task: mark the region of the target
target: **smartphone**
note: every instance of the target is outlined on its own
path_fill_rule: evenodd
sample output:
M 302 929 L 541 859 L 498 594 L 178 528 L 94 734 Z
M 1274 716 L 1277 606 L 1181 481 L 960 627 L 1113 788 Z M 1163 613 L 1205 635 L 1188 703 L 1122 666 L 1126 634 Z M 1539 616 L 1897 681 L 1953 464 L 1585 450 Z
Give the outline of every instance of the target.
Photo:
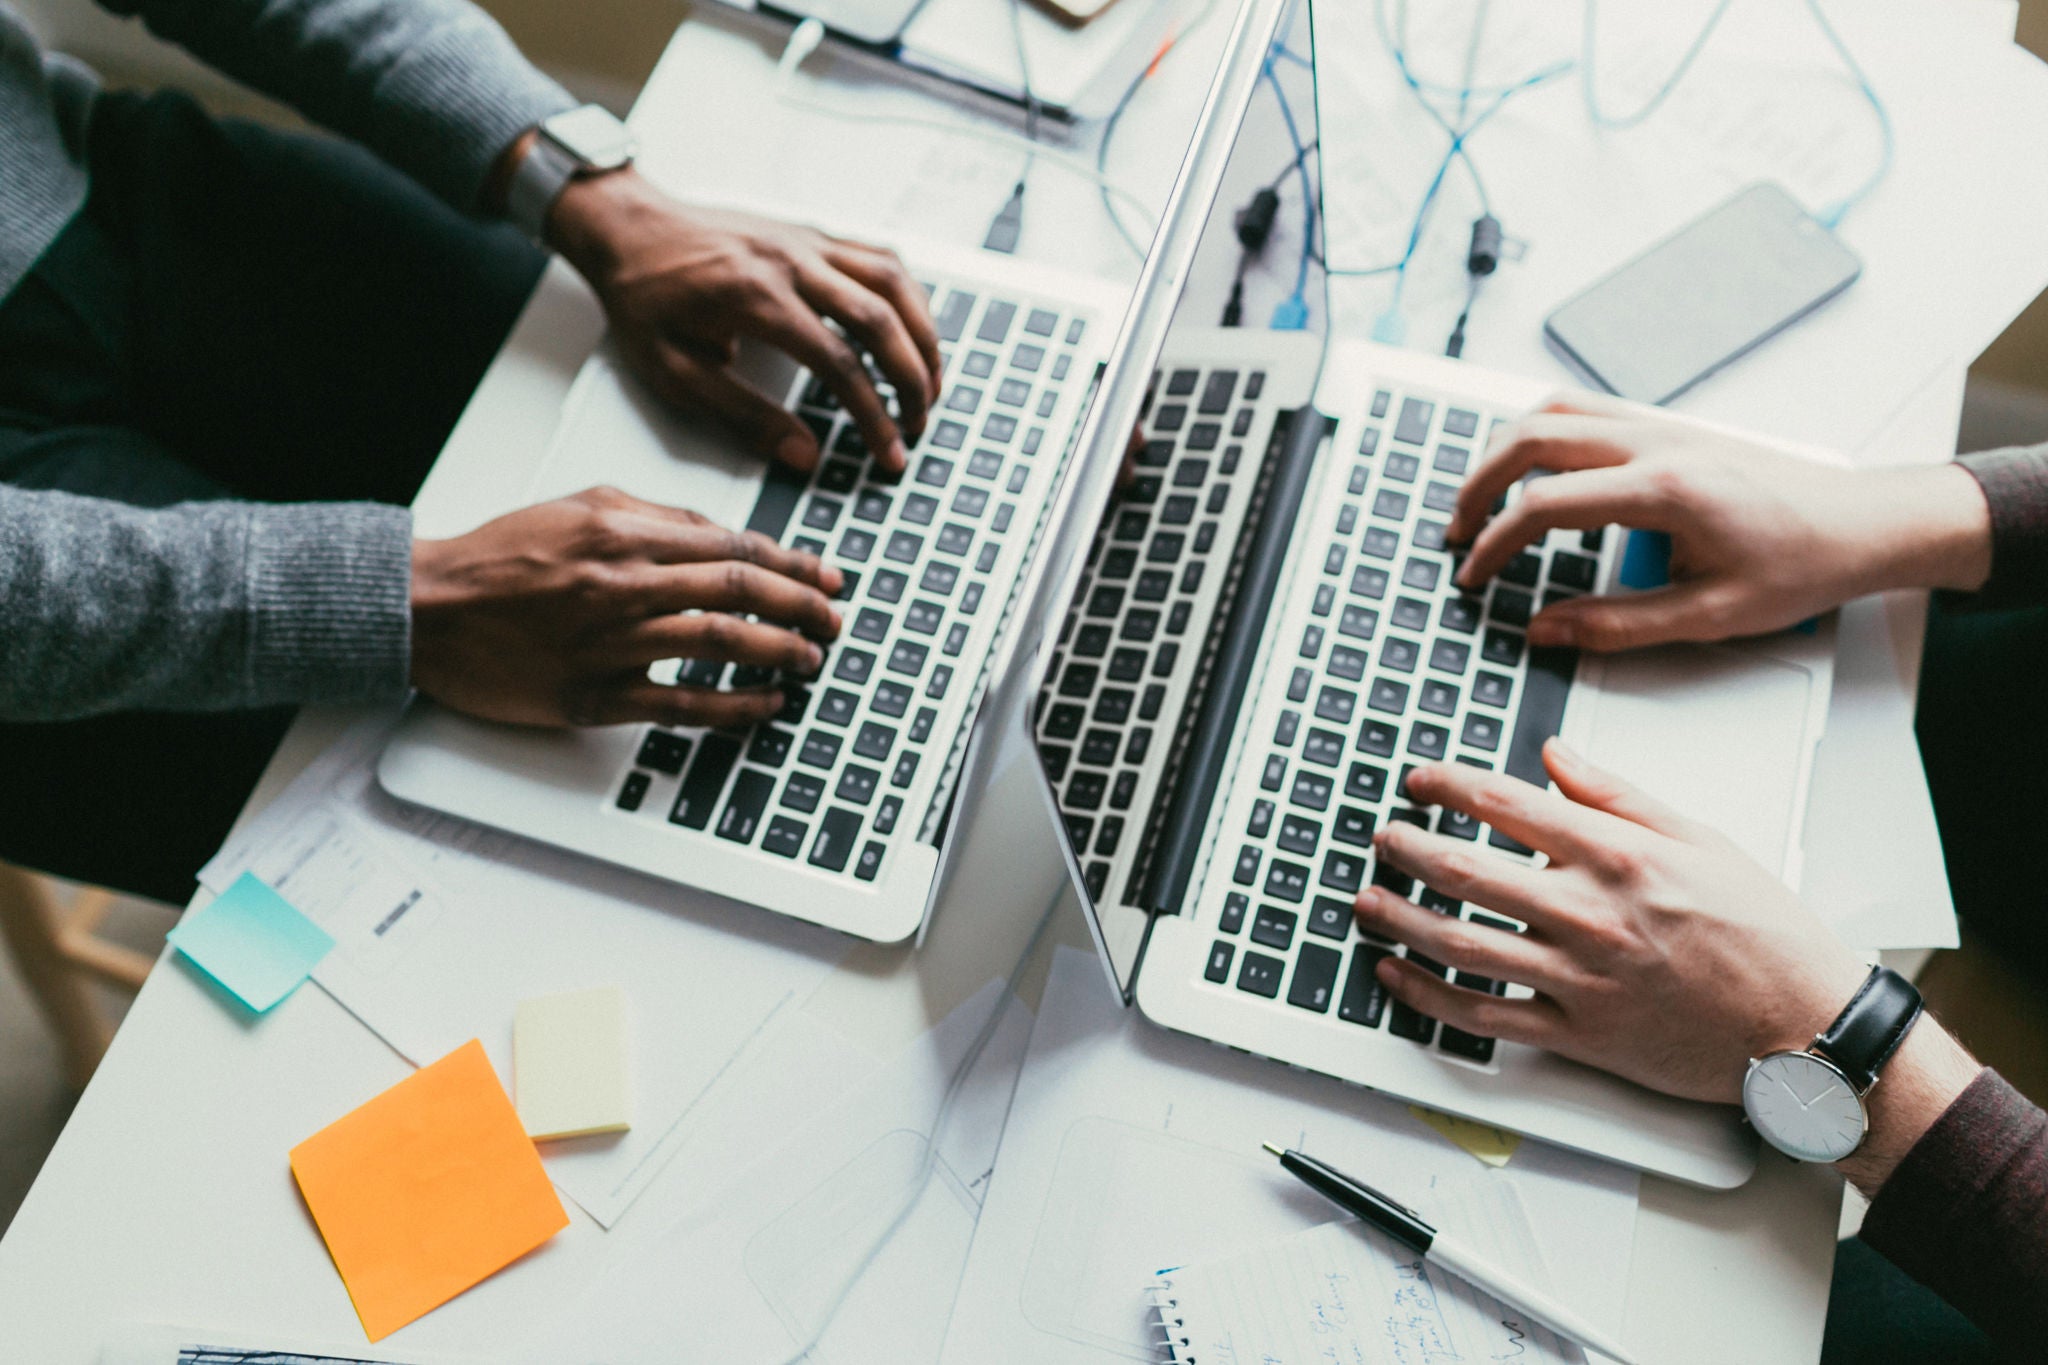
M 1761 182 L 1745 189 L 1571 298 L 1545 319 L 1545 341 L 1590 382 L 1623 398 L 1654 404 L 1666 403 L 1826 303 L 1853 283 L 1863 269 L 1859 257 L 1777 185 Z

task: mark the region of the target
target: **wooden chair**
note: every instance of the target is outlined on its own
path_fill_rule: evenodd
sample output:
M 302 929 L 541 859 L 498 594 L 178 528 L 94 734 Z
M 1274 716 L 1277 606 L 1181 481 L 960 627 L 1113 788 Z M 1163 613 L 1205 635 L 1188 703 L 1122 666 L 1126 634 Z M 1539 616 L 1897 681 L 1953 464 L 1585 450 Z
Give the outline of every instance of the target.
M 151 957 L 99 938 L 95 935 L 116 898 L 113 893 L 96 888 L 81 888 L 66 905 L 45 878 L 0 862 L 0 930 L 30 990 L 59 1038 L 68 1078 L 75 1089 L 84 1089 L 111 1041 L 113 1029 L 93 1001 L 87 978 L 95 978 L 132 991 L 140 988 L 153 965 Z

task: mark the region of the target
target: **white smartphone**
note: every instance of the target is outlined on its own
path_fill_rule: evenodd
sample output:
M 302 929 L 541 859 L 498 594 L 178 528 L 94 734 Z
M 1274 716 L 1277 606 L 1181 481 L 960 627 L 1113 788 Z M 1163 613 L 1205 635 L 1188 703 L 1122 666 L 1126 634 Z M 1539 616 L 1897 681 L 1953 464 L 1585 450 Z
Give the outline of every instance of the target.
M 1592 383 L 1621 397 L 1652 404 L 1666 403 L 1834 298 L 1860 276 L 1862 262 L 1839 238 L 1776 185 L 1762 181 L 1743 190 L 1568 300 L 1545 320 L 1545 337 L 1551 348 Z

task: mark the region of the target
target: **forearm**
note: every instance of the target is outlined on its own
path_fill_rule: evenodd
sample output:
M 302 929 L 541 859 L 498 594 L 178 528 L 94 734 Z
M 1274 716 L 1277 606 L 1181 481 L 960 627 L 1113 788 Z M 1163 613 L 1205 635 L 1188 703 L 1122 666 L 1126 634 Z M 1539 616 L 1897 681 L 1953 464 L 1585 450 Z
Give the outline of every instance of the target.
M 388 699 L 404 695 L 409 644 L 410 517 L 404 510 L 372 504 L 269 505 L 202 501 L 148 510 L 71 494 L 0 488 L 0 718 L 53 720 L 126 709 L 218 710 L 280 703 Z
M 1863 593 L 1915 588 L 1974 592 L 1983 586 L 1993 569 L 1993 518 L 1983 490 L 1969 472 L 1953 463 L 1939 466 L 1867 472 L 1856 479 L 1861 502 L 1839 511 L 1853 522 L 1850 533 L 1864 546 L 1866 581 L 1859 585 Z
M 575 102 L 560 86 L 533 68 L 494 20 L 466 0 L 101 0 L 110 10 L 141 16 L 153 31 L 243 82 L 287 102 L 314 121 L 361 142 L 466 212 L 476 211 L 488 169 L 522 131 Z
M 1934 1019 L 1924 1016 L 1909 1033 L 1865 1100 L 1870 1126 L 1863 1144 L 1852 1156 L 1837 1164 L 1844 1175 L 1869 1197 L 1875 1195 L 1906 1156 L 1976 1077 L 1982 1066 Z

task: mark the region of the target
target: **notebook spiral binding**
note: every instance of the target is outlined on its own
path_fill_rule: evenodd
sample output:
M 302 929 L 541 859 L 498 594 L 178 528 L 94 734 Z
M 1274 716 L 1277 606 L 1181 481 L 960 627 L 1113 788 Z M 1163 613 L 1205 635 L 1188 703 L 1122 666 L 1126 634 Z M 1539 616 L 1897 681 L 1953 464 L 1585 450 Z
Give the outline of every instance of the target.
M 1151 1306 L 1148 1324 L 1161 1365 L 1195 1365 L 1196 1360 L 1172 1280 L 1160 1279 L 1149 1291 Z

